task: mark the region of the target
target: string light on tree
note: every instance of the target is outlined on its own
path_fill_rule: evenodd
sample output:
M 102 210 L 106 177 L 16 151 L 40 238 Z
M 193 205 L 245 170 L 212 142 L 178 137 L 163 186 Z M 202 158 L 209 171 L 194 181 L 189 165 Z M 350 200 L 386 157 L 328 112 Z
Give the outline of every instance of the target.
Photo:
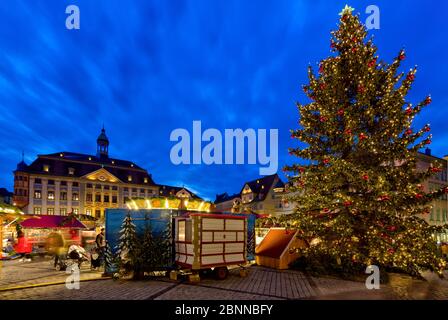
M 336 265 L 352 270 L 364 270 L 367 265 L 375 264 L 379 266 L 391 267 L 416 275 L 425 268 L 441 274 L 447 263 L 437 255 L 437 247 L 432 235 L 442 229 L 428 224 L 421 216 L 431 211 L 431 201 L 448 192 L 448 188 L 425 192 L 422 188 L 422 182 L 440 171 L 440 166 L 435 164 L 422 172 L 416 170 L 416 153 L 431 142 L 431 135 L 424 137 L 430 130 L 429 123 L 419 130 L 412 125 L 414 117 L 432 102 L 431 95 L 413 106 L 406 98 L 416 77 L 416 66 L 401 76 L 400 67 L 406 57 L 405 51 L 401 49 L 389 65 L 377 56 L 377 49 L 352 7 L 346 5 L 340 13 L 339 29 L 333 31 L 330 44 L 332 55 L 319 62 L 317 74 L 312 67 L 308 68 L 309 83 L 303 87 L 305 93 L 313 102 L 306 104 L 297 104 L 300 117 L 300 126 L 291 137 L 300 141 L 302 147 L 293 148 L 292 156 L 308 160 L 309 166 L 293 165 L 284 167 L 290 174 L 292 196 L 288 201 L 296 203 L 295 213 L 279 219 L 286 226 L 293 225 L 303 232 L 303 238 L 313 244 L 303 251 L 303 257 L 325 256 Z

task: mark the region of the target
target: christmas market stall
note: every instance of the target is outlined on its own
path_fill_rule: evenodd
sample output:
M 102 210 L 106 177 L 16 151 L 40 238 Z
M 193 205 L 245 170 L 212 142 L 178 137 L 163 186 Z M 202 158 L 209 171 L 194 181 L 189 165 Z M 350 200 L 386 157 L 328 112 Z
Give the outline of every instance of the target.
M 23 212 L 22 212 L 17 208 L 13 206 L 7 204 L 1 203 L 0 208 L 0 260 L 8 259 L 16 253 L 12 248 L 15 236 L 15 222 L 23 216 Z
M 305 242 L 298 237 L 298 231 L 294 230 L 288 230 L 284 228 L 271 228 L 267 234 L 256 248 L 256 263 L 259 265 L 277 269 L 289 269 L 289 264 L 296 260 L 299 256 L 298 249 L 305 247 Z
M 227 214 L 212 214 L 195 213 L 175 218 L 175 263 L 180 266 L 194 273 L 201 270 L 207 270 L 212 269 L 218 279 L 226 279 L 228 272 L 228 266 L 243 265 L 247 263 L 246 247 L 247 241 L 247 221 L 246 217 Z
M 50 240 L 56 235 L 62 237 L 66 246 L 73 244 L 82 245 L 81 231 L 87 229 L 86 226 L 73 216 L 40 215 L 36 215 L 21 222 L 20 225 L 24 240 L 26 242 L 27 252 L 25 253 L 38 253 L 45 254 L 48 250 L 48 246 L 51 245 Z
M 117 271 L 117 263 L 108 264 L 108 260 L 113 261 L 122 260 L 122 252 L 133 252 L 137 246 L 143 253 L 138 254 L 146 263 L 144 270 L 171 270 L 180 264 L 176 264 L 176 242 L 178 238 L 178 227 L 175 222 L 177 218 L 191 219 L 196 214 L 211 214 L 212 207 L 210 203 L 200 200 L 191 200 L 187 201 L 178 199 L 156 198 L 131 200 L 128 204 L 129 209 L 107 209 L 105 217 L 106 240 L 107 244 L 106 255 L 106 273 L 113 274 Z M 234 219 L 244 221 L 245 229 L 240 231 L 245 233 L 243 250 L 240 252 L 244 255 L 238 259 L 242 262 L 255 261 L 255 226 L 256 214 L 226 214 L 217 213 L 218 219 L 224 219 L 227 215 Z M 151 260 L 150 267 L 147 262 Z M 134 245 L 136 239 L 138 244 Z M 157 254 L 158 259 L 154 258 Z M 156 254 L 151 252 L 159 252 Z

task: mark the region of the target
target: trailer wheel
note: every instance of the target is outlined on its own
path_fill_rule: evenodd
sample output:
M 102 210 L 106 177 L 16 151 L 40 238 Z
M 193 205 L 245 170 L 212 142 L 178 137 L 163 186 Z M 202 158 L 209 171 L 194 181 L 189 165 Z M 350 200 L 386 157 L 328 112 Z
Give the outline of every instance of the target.
M 215 275 L 218 280 L 223 280 L 227 278 L 228 274 L 228 268 L 226 267 L 218 267 L 214 269 L 214 271 Z

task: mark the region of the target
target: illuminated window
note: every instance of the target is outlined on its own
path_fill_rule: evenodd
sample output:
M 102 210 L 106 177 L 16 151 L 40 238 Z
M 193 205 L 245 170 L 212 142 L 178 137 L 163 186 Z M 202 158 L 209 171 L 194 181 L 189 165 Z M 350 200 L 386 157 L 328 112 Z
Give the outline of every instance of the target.
M 73 168 L 69 168 L 68 171 L 69 176 L 70 175 L 74 175 L 75 171 L 75 169 Z
M 73 193 L 72 196 L 72 200 L 75 201 L 79 201 L 79 197 L 78 193 Z
M 34 214 L 36 215 L 40 215 L 41 213 L 41 207 L 34 207 Z
M 49 172 L 49 170 L 50 166 L 48 165 L 43 165 L 43 171 L 48 172 Z
M 132 177 L 130 174 L 128 177 L 128 181 L 131 182 L 132 181 Z
M 144 183 L 148 183 L 148 178 L 146 176 L 144 179 Z
M 73 214 L 79 214 L 79 209 L 78 208 L 74 208 L 73 210 Z
M 60 215 L 64 216 L 67 215 L 67 209 L 65 208 L 60 208 Z
M 54 208 L 47 208 L 47 214 L 50 215 L 54 215 Z
M 48 200 L 54 200 L 55 198 L 54 191 L 48 191 L 48 197 L 47 195 Z
M 89 194 L 86 194 L 86 201 L 88 202 L 92 202 L 93 200 L 93 195 L 91 193 L 87 193 Z
M 185 241 L 185 221 L 179 221 L 178 226 L 178 241 Z
M 34 193 L 34 198 L 36 199 L 40 199 L 42 198 L 42 194 L 40 190 L 35 190 Z
M 86 209 L 86 214 L 90 216 L 92 215 L 92 209 Z

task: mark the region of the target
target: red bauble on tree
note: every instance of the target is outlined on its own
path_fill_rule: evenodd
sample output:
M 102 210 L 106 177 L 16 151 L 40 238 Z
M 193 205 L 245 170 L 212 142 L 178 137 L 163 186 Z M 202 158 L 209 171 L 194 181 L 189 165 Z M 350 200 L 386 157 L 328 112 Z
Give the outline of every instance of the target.
M 431 97 L 429 95 L 424 101 L 424 105 L 429 105 L 432 101 Z
M 367 139 L 367 135 L 363 133 L 360 133 L 359 136 L 359 140 L 361 141 Z
M 409 129 L 405 131 L 406 136 L 407 135 L 411 135 L 413 131 L 410 129 Z
M 407 75 L 406 80 L 410 81 L 414 81 L 415 79 L 415 75 L 411 73 Z
M 407 107 L 405 110 L 406 114 L 409 115 L 412 113 L 412 108 L 411 107 Z
M 372 60 L 368 63 L 368 67 L 371 68 L 375 66 L 377 61 L 376 58 Z
M 351 206 L 353 203 L 352 201 L 348 200 L 344 202 L 344 206 L 347 207 Z
M 366 174 L 365 173 L 362 177 L 363 180 L 368 181 L 369 180 L 369 176 Z
M 422 199 L 423 197 L 423 195 L 419 193 L 418 192 L 415 196 L 416 199 Z
M 340 108 L 342 109 L 340 109 L 337 111 L 337 115 L 341 116 L 344 115 L 344 109 Z

